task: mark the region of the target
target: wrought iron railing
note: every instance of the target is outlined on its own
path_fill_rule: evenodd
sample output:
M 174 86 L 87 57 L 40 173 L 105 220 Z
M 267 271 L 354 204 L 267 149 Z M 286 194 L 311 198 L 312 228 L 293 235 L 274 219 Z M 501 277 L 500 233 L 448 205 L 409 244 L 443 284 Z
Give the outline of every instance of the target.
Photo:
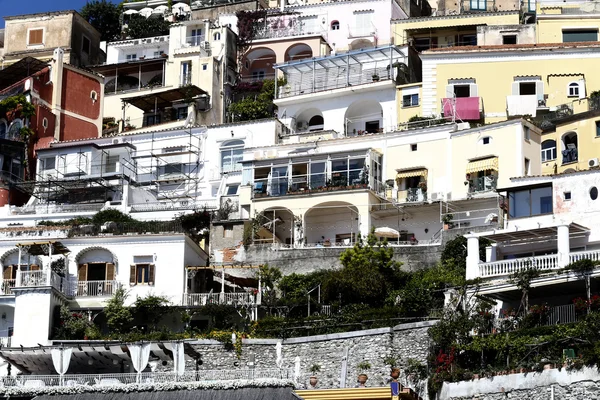
M 115 280 L 100 280 L 96 281 L 77 281 L 77 288 L 76 297 L 93 297 L 112 296 L 117 290 L 121 286 L 119 282 Z
M 244 305 L 253 305 L 257 304 L 256 294 L 247 292 L 241 292 L 237 293 L 186 293 L 183 295 L 182 306 L 203 306 L 209 304 Z

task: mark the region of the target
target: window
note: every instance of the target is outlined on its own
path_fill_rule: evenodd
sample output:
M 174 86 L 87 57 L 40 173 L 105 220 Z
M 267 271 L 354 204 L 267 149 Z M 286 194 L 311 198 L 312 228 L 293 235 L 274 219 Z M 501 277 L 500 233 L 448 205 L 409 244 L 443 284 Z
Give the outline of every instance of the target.
M 469 34 L 470 35 L 460 35 L 458 39 L 459 39 L 458 45 L 461 46 L 476 46 L 477 44 L 477 37 L 478 36 Z
M 130 285 L 154 285 L 155 277 L 155 264 L 133 264 L 130 268 Z
M 206 71 L 208 68 L 208 64 L 202 64 L 202 70 Z
M 542 143 L 541 158 L 542 162 L 547 162 L 553 160 L 555 160 L 557 156 L 556 141 L 554 140 L 547 140 Z
M 265 71 L 263 70 L 259 70 L 257 71 L 253 71 L 252 74 L 252 79 L 255 80 L 264 80 L 265 78 Z
M 180 108 L 176 108 L 176 116 L 177 120 L 183 120 L 187 118 L 188 114 L 188 107 L 178 107 Z
M 228 185 L 226 191 L 226 195 L 230 196 L 238 194 L 237 193 L 239 185 Z
M 241 170 L 241 163 L 243 156 L 244 142 L 240 140 L 234 140 L 224 143 L 221 147 L 221 169 L 223 173 Z
M 126 60 L 128 61 L 137 60 L 137 54 L 127 54 L 126 56 Z
M 105 169 L 105 173 L 115 173 L 117 170 L 117 165 L 119 161 L 119 155 L 108 155 L 106 159 Z
M 470 8 L 471 10 L 475 10 L 486 11 L 486 0 L 470 0 Z
M 417 144 L 411 144 L 411 151 L 417 151 Z
M 600 119 L 599 121 L 595 121 L 596 131 L 596 136 L 599 137 L 600 137 Z M 0 132 L 1 130 L 1 125 L 0 127 Z M 2 137 L 1 134 L 0 137 Z
M 322 130 L 324 129 L 324 118 L 320 115 L 316 115 L 312 117 L 311 117 L 308 123 L 309 129 L 309 131 L 313 131 Z
M 454 85 L 454 96 L 457 98 L 466 98 L 470 97 L 470 85 Z
M 56 158 L 54 157 L 50 157 L 48 158 L 44 158 L 40 159 L 40 167 L 42 171 L 46 171 L 53 170 L 56 168 Z
M 502 38 L 502 44 L 506 45 L 517 44 L 517 36 L 515 35 L 504 35 Z
M 233 226 L 231 225 L 224 225 L 223 228 L 223 238 L 233 238 Z
M 339 21 L 336 20 L 331 22 L 331 30 L 338 30 L 340 29 L 340 25 Z
M 571 192 L 569 191 L 563 193 L 564 199 L 565 200 L 567 201 L 571 200 Z
M 379 121 L 370 121 L 365 123 L 365 131 L 368 133 L 378 133 L 380 128 L 380 124 Z
M 530 175 L 530 159 L 526 158 L 524 160 L 524 175 Z
M 552 202 L 552 186 L 544 186 L 535 188 L 512 191 L 508 193 L 509 203 L 509 218 L 519 218 L 552 213 L 553 209 Z
M 595 186 L 591 188 L 589 193 L 590 195 L 591 200 L 596 200 L 598 197 L 598 190 Z
M 144 126 L 150 126 L 158 124 L 161 122 L 161 116 L 159 115 L 149 115 L 147 116 L 146 117 L 146 125 Z
M 158 51 L 153 52 L 153 56 L 154 58 L 161 57 L 164 53 L 164 51 L 162 50 Z
M 530 141 L 530 129 L 528 127 L 524 127 L 524 138 L 526 141 Z
M 181 62 L 181 80 L 180 85 L 183 86 L 191 84 L 192 65 L 191 61 Z
M 536 95 L 536 83 L 534 82 L 520 82 L 519 85 L 519 95 Z
M 191 33 L 191 37 L 189 39 L 189 44 L 193 46 L 199 46 L 202 41 L 203 43 L 204 39 L 203 32 L 201 28 L 197 28 L 199 29 L 192 29 Z
M 90 54 L 91 48 L 91 43 L 89 38 L 84 35 L 82 37 L 82 53 L 85 54 Z
M 579 97 L 579 84 L 575 82 L 573 82 L 568 85 L 568 97 Z
M 96 91 L 92 90 L 90 93 L 90 98 L 91 98 L 93 103 L 95 103 L 96 100 L 97 102 L 98 97 L 98 93 Z
M 407 107 L 418 106 L 419 104 L 419 99 L 418 94 L 412 94 L 410 95 L 404 95 L 403 98 L 403 107 Z
M 213 39 L 215 41 L 219 41 L 221 38 L 221 34 L 220 32 L 216 32 L 215 34 L 214 32 Z
M 490 137 L 485 137 L 482 139 L 482 143 L 485 145 L 489 144 L 490 142 Z
M 42 126 L 44 129 L 45 131 L 48 127 L 48 120 L 45 116 L 42 120 Z
M 562 32 L 563 38 L 563 42 L 593 42 L 598 41 L 598 29 L 579 29 L 577 30 L 563 30 Z
M 29 46 L 38 45 L 43 45 L 44 32 L 44 28 L 37 28 L 35 29 L 30 29 L 28 32 L 28 44 Z
M 563 158 L 563 164 L 574 162 L 578 161 L 578 144 L 577 133 L 573 132 L 569 132 L 564 135 L 562 140 L 563 142 L 563 148 L 562 152 Z

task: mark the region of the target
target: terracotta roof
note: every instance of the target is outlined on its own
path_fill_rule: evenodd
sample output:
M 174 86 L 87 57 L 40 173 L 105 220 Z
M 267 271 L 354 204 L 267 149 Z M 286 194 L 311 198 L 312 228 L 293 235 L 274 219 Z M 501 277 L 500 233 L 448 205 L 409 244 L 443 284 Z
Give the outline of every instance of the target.
M 572 48 L 600 48 L 600 42 L 571 42 L 569 43 L 545 43 L 529 44 L 497 45 L 475 46 L 461 46 L 430 49 L 422 52 L 422 54 L 445 53 L 465 52 L 476 51 L 506 51 L 515 50 L 550 49 L 565 48 L 563 49 Z
M 510 180 L 517 180 L 535 178 L 544 178 L 551 179 L 556 177 L 560 177 L 568 175 L 572 175 L 586 173 L 600 173 L 600 169 L 592 168 L 593 169 L 575 170 L 565 171 L 558 173 L 554 174 L 538 175 L 529 175 L 523 176 L 511 177 Z

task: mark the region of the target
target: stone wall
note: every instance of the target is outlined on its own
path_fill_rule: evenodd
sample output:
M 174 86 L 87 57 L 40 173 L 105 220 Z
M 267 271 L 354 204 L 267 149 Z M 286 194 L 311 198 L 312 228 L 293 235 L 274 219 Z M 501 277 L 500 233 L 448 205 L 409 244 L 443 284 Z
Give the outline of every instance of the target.
M 238 360 L 235 350 L 226 350 L 222 343 L 214 340 L 199 340 L 191 342 L 193 349 L 201 355 L 202 364 L 197 368 L 201 369 L 215 369 L 246 368 L 252 360 L 257 368 L 276 368 L 276 346 L 278 342 L 282 343 L 283 368 L 294 369 L 296 356 L 300 358 L 301 366 L 301 384 L 308 385 L 308 380 L 312 373 L 309 368 L 314 365 L 320 365 L 320 371 L 315 374 L 319 378 L 318 388 L 339 388 L 343 378 L 345 387 L 353 387 L 360 372 L 357 365 L 365 361 L 372 366 L 364 372 L 370 377 L 366 386 L 380 386 L 388 383 L 390 368 L 384 361 L 389 357 L 395 358 L 401 367 L 406 364 L 409 358 L 413 358 L 425 364 L 428 353 L 429 342 L 427 332 L 430 326 L 435 325 L 435 320 L 415 323 L 399 325 L 393 328 L 384 328 L 342 333 L 285 339 L 243 339 L 241 356 Z M 340 377 L 345 349 L 347 349 L 347 373 L 344 378 Z M 194 370 L 196 367 L 194 359 L 187 359 L 186 370 Z M 172 370 L 172 364 L 159 365 L 157 370 Z M 402 375 L 403 383 L 415 387 Z
M 531 400 L 552 400 L 556 399 L 583 400 L 596 399 L 600 398 L 600 374 L 596 368 L 584 368 L 578 371 L 568 371 L 564 368 L 560 369 L 551 369 L 533 373 L 503 375 L 494 377 L 453 383 L 444 383 L 438 400 L 470 400 L 475 399 L 484 400 L 526 399 Z

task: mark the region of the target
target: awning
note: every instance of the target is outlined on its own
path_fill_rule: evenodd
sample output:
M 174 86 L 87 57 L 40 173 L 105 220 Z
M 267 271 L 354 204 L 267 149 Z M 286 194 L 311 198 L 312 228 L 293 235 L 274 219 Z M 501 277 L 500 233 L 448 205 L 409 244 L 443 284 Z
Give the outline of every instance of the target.
M 402 169 L 397 170 L 397 174 L 396 179 L 402 179 L 412 177 L 423 176 L 423 177 L 427 176 L 427 169 L 423 167 L 418 167 L 420 168 Z
M 194 85 L 191 85 L 160 92 L 155 92 L 141 96 L 126 98 L 122 99 L 123 102 L 128 103 L 146 112 L 151 112 L 157 109 L 162 109 L 173 104 L 174 103 L 189 98 L 193 98 L 202 95 L 208 95 L 207 92 Z
M 498 157 L 491 157 L 477 160 L 469 162 L 466 169 L 466 173 L 468 174 L 481 171 L 490 170 L 498 170 Z
M 508 242 L 515 243 L 524 242 L 528 243 L 534 240 L 539 241 L 551 240 L 552 238 L 556 238 L 558 226 L 550 226 L 531 229 L 515 229 L 517 228 L 499 230 L 477 234 L 480 237 L 484 237 L 495 242 Z M 571 238 L 585 236 L 589 231 L 589 229 L 581 225 L 572 222 L 569 226 L 569 234 Z

